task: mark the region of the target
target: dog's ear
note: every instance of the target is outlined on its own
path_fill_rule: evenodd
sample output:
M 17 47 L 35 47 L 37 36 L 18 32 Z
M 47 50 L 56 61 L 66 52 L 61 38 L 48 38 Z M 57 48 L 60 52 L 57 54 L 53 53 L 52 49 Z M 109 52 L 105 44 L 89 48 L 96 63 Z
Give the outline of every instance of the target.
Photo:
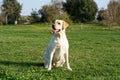
M 66 21 L 63 21 L 63 29 L 66 29 L 69 25 Z

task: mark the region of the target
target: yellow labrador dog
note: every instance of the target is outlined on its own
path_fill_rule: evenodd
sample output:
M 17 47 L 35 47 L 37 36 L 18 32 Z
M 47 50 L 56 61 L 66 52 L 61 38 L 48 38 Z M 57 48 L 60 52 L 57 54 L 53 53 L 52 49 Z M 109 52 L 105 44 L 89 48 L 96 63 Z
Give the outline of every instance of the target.
M 66 60 L 67 68 L 67 69 L 72 71 L 72 69 L 70 67 L 68 57 L 68 52 L 69 46 L 67 38 L 65 32 L 66 28 L 69 26 L 68 23 L 62 20 L 55 20 L 55 21 L 52 25 L 52 29 L 53 29 L 52 31 L 53 35 L 48 45 L 48 48 L 46 50 L 44 54 L 44 64 L 45 68 L 48 68 L 46 69 L 51 70 L 52 67 L 57 67 L 61 66 L 62 67 Z

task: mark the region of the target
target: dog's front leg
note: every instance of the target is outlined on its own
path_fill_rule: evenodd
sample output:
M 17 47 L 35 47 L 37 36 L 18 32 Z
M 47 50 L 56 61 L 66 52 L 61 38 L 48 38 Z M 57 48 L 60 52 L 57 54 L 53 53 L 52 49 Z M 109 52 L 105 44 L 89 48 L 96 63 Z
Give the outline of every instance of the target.
M 65 56 L 67 67 L 68 70 L 72 71 L 72 70 L 69 64 L 68 53 L 68 52 L 67 50 Z
M 52 61 L 55 50 L 56 49 L 51 50 L 50 52 L 48 64 L 48 70 L 51 70 L 52 66 Z

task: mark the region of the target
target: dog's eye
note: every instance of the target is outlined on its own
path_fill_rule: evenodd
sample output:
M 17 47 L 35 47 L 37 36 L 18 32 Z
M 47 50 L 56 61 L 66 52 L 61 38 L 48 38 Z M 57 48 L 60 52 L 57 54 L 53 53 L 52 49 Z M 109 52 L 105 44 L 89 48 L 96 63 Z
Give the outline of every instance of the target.
M 59 23 L 58 23 L 59 25 L 61 24 Z

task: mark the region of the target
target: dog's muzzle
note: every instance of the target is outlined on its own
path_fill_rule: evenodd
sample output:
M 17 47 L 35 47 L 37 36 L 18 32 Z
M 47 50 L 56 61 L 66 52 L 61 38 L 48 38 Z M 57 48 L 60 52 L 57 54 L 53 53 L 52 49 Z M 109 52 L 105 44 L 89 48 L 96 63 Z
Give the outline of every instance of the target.
M 53 28 L 52 33 L 52 34 L 56 34 L 56 33 L 60 32 L 60 29 L 56 29 L 54 25 L 52 25 L 52 30 Z

